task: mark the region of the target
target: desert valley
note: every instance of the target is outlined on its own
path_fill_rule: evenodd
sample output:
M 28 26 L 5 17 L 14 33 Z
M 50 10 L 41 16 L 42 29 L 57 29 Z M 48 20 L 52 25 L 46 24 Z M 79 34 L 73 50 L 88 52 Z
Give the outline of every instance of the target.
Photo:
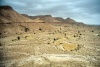
M 0 6 L 0 67 L 100 67 L 100 25 L 89 25 L 85 24 L 82 22 L 78 22 L 71 18 L 68 18 L 64 19 L 60 17 L 54 17 L 50 15 L 49 15 L 29 16 L 25 14 L 20 14 L 14 10 L 11 6 Z

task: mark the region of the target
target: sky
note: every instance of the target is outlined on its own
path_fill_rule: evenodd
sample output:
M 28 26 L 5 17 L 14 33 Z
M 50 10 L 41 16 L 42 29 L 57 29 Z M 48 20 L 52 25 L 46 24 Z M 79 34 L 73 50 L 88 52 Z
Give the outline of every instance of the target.
M 82 22 L 86 24 L 99 25 L 100 25 L 100 20 L 99 22 L 100 16 L 100 0 L 0 0 L 0 5 L 11 5 L 9 6 L 13 7 L 14 10 L 22 14 L 25 14 L 33 16 L 38 15 L 51 15 L 55 17 L 61 17 L 65 18 L 69 17 L 79 22 Z

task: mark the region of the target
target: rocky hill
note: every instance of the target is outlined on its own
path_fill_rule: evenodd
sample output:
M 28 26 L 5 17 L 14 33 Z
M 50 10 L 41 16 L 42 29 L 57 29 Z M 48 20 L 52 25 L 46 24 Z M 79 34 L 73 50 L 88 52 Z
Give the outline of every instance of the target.
M 65 22 L 70 23 L 75 23 L 76 21 L 70 18 L 66 18 L 65 21 Z
M 25 31 L 27 28 L 28 32 L 34 32 L 32 31 L 36 32 L 40 31 L 38 32 L 43 31 L 51 31 L 51 30 L 55 31 L 55 26 L 59 25 L 72 24 L 76 24 L 74 25 L 79 24 L 81 23 L 78 23 L 74 20 L 70 18 L 64 19 L 60 17 L 53 17 L 50 15 L 45 15 L 33 16 L 29 16 L 25 14 L 20 14 L 13 9 L 12 7 L 7 5 L 8 6 L 0 6 L 0 30 L 3 35 L 16 34 L 17 31 L 17 34 L 25 33 L 27 31 Z M 2 23 L 9 23 L 11 24 L 6 24 L 2 25 Z
M 84 23 L 82 22 L 78 22 L 71 18 L 66 18 L 65 21 L 65 23 L 72 24 L 80 25 L 84 25 Z
M 33 20 L 23 16 L 17 12 L 13 10 L 14 9 L 10 6 L 6 5 L 7 6 L 0 6 L 0 23 L 4 22 L 2 23 L 15 22 L 33 22 Z
M 49 31 L 53 29 L 54 28 L 47 23 L 44 23 L 44 21 L 38 18 L 34 19 L 31 19 L 22 15 L 15 11 L 12 7 L 7 5 L 8 6 L 0 6 L 0 32 L 2 35 L 0 36 L 6 36 L 7 35 L 8 36 L 12 34 L 14 35 L 15 34 L 20 34 L 30 32 L 34 32 L 32 33 L 36 32 L 34 33 L 44 31 Z
M 44 21 L 45 22 L 49 23 L 50 22 L 62 22 L 56 19 L 57 18 L 50 16 L 52 15 L 43 15 L 33 16 L 29 16 L 25 14 L 22 14 L 22 15 L 34 20 L 34 19 L 38 19 L 37 18 Z
M 57 21 L 66 22 L 64 21 L 66 20 L 61 17 L 55 17 L 55 19 L 59 20 Z
M 29 16 L 25 14 L 22 14 L 22 15 L 35 21 L 36 20 L 37 21 L 39 21 L 49 23 L 60 23 L 64 24 L 62 23 L 66 24 L 64 23 L 69 24 L 83 24 L 85 23 L 75 21 L 75 20 L 71 18 L 67 18 L 65 19 L 61 17 L 54 17 L 51 15 L 43 15 L 33 16 Z M 38 19 L 39 20 L 37 20 L 37 19 Z

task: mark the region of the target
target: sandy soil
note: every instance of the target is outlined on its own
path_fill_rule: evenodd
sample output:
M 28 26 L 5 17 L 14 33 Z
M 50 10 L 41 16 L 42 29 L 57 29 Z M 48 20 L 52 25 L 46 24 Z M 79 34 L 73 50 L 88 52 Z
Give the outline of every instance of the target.
M 35 33 L 37 34 L 30 33 L 26 33 L 18 35 L 16 35 L 18 34 L 14 35 L 3 38 L 0 39 L 1 44 L 0 47 L 0 52 L 1 54 L 0 59 L 3 61 L 0 61 L 0 67 L 34 67 L 100 67 L 100 40 L 100 27 L 94 26 L 73 26 L 72 28 L 71 24 L 69 27 L 64 27 L 63 25 L 61 26 L 53 26 L 56 30 L 53 32 L 42 32 L 42 31 Z M 17 39 L 18 36 L 20 37 L 20 40 Z M 65 48 L 66 46 L 66 50 Z M 93 30 L 95 31 L 92 31 Z

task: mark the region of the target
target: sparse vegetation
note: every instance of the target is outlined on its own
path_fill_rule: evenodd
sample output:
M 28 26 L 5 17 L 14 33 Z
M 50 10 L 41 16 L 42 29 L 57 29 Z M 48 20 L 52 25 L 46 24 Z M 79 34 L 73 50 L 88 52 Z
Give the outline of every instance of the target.
M 0 33 L 1 36 L 3 34 L 1 33 Z
M 1 42 L 0 45 L 1 46 L 2 46 Z
M 18 35 L 17 39 L 20 40 L 20 37 Z
M 93 32 L 94 32 L 94 30 L 90 31 Z
M 29 30 L 29 28 L 25 28 L 25 32 L 28 32 Z
M 43 29 L 39 28 L 40 31 L 43 31 L 41 30 Z
M 80 31 L 77 32 L 80 33 Z
M 6 31 L 3 32 L 6 33 Z

